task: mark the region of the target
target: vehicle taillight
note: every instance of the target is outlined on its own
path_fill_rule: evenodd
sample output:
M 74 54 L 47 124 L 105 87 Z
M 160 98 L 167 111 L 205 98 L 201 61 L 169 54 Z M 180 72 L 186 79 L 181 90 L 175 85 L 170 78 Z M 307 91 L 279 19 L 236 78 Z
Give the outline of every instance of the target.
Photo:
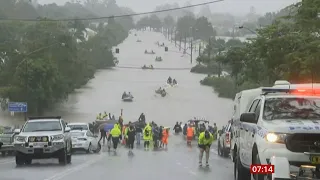
M 228 132 L 227 131 L 225 140 L 228 145 L 230 142 L 230 132 Z
M 84 141 L 88 140 L 85 138 L 78 138 L 78 140 Z

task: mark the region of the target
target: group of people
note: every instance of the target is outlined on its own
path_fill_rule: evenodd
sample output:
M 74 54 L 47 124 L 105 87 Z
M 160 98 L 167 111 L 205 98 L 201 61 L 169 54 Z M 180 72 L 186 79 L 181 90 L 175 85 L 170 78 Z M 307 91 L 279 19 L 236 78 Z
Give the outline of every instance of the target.
M 127 92 L 129 93 L 124 92 L 122 95 L 122 99 L 123 99 L 127 97 L 132 97 L 132 96 L 131 92 Z
M 125 127 L 124 126 L 125 143 L 126 145 L 129 149 L 129 154 L 130 152 L 131 154 L 134 147 L 134 143 L 136 139 L 137 141 L 136 145 L 140 145 L 141 141 L 141 136 L 143 137 L 144 145 L 145 150 L 149 150 L 152 143 L 153 143 L 154 149 L 159 148 L 167 148 L 169 133 L 169 129 L 164 128 L 163 126 L 159 126 L 152 122 L 153 123 L 147 123 L 145 127 L 142 128 L 142 127 L 138 125 L 133 125 L 130 121 L 128 125 L 129 126 Z
M 160 88 L 156 90 L 156 93 L 162 94 L 166 94 L 167 93 L 165 89 L 166 88 L 158 87 Z
M 106 111 L 103 113 L 99 113 L 96 118 L 96 120 L 105 120 L 106 119 L 115 120 L 115 116 L 113 114 L 112 116 L 110 112 L 109 115 Z
M 169 77 L 167 81 L 168 84 L 171 84 L 176 85 L 177 83 L 176 79 L 172 79 L 169 75 Z
M 124 139 L 123 143 L 124 142 L 129 149 L 129 153 L 133 154 L 132 153 L 134 146 L 136 140 L 136 145 L 140 145 L 141 141 L 141 137 L 143 137 L 144 145 L 145 150 L 149 150 L 153 141 L 154 148 L 163 148 L 161 147 L 167 148 L 169 133 L 169 129 L 162 126 L 159 126 L 153 122 L 145 124 L 146 119 L 144 113 L 141 113 L 137 122 L 135 123 L 130 122 L 126 125 L 123 125 L 123 121 L 122 116 L 119 117 L 119 121 L 113 125 L 110 129 L 100 129 L 101 137 L 99 143 L 103 138 L 103 145 L 106 138 L 107 140 L 109 150 L 111 147 L 111 143 L 112 141 L 114 151 L 116 151 L 119 143 Z

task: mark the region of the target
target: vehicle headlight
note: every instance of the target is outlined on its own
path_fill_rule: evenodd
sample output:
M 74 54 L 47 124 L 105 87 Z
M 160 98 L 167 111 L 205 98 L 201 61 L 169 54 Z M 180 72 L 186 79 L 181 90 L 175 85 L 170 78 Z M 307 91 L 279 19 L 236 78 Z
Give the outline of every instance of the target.
M 64 135 L 60 134 L 61 135 L 57 135 L 51 136 L 51 140 L 54 141 L 58 141 L 64 139 Z
M 27 137 L 23 136 L 16 136 L 15 139 L 15 141 L 20 142 L 26 142 Z
M 275 143 L 284 143 L 286 138 L 287 134 L 275 133 L 269 133 L 266 135 L 266 139 L 268 142 Z

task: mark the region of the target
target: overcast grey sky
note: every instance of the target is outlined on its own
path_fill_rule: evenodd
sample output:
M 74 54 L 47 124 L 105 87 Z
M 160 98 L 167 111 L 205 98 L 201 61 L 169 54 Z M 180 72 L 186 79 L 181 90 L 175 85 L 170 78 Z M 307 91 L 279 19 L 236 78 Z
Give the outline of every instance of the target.
M 277 11 L 293 3 L 301 1 L 302 0 L 225 0 L 225 1 L 213 4 L 210 5 L 212 12 L 226 12 L 231 13 L 236 15 L 241 14 L 245 14 L 249 12 L 251 6 L 255 7 L 258 14 L 263 14 L 269 12 Z M 189 0 L 116 0 L 118 5 L 128 7 L 132 9 L 136 12 L 140 12 L 151 11 L 157 6 L 166 3 L 177 3 L 183 5 Z M 58 4 L 63 4 L 69 0 L 37 0 L 41 4 L 52 3 L 54 2 Z M 190 0 L 189 3 L 194 4 L 211 1 L 212 0 Z

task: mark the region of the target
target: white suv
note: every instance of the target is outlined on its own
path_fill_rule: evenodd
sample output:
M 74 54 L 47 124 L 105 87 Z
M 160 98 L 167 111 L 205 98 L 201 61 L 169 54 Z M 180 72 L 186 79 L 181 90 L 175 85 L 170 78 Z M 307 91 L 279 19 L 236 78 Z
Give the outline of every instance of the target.
M 60 164 L 66 164 L 71 163 L 72 142 L 70 134 L 70 127 L 67 127 L 64 121 L 59 117 L 30 117 L 28 121 L 24 125 L 21 131 L 18 129 L 19 134 L 15 138 L 14 145 L 16 152 L 15 158 L 17 165 L 27 165 L 32 163 L 32 159 L 37 159 L 58 158 Z
M 261 88 L 262 94 L 254 99 L 246 113 L 241 114 L 240 120 L 234 121 L 235 131 L 236 137 L 233 137 L 235 141 L 233 152 L 235 180 L 250 180 L 251 176 L 249 168 L 253 164 L 270 164 L 271 157 L 283 157 L 287 159 L 290 165 L 296 166 L 320 164 L 320 97 L 315 95 L 315 89 L 305 89 L 299 90 L 293 87 L 301 87 L 296 85 L 290 85 L 285 87 Z M 265 176 L 260 174 L 253 177 L 257 180 L 264 180 Z M 315 171 L 319 171 L 319 165 L 315 165 Z

